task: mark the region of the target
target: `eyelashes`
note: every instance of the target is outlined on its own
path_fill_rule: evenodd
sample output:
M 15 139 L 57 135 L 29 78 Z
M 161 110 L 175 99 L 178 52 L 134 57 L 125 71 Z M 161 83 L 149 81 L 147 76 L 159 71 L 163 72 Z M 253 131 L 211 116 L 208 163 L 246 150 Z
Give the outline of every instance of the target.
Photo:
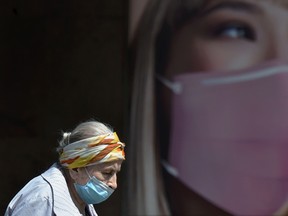
M 212 24 L 212 28 L 211 26 L 207 29 L 206 33 L 208 37 L 216 39 L 239 39 L 251 41 L 256 41 L 256 34 L 253 28 L 245 23 L 237 22 L 238 21 L 233 22 L 229 21 L 230 22 L 221 22 L 216 24 Z
M 107 177 L 110 177 L 114 175 L 115 174 L 117 174 L 117 172 L 113 170 L 109 171 L 103 171 L 102 174 L 103 175 Z
M 104 172 L 102 174 L 107 176 L 111 176 L 115 173 L 111 172 Z

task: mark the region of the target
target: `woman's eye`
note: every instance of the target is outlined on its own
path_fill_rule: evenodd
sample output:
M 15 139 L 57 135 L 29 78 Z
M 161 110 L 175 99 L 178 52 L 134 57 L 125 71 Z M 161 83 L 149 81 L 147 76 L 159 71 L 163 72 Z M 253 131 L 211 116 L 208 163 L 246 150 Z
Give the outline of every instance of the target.
M 114 175 L 113 174 L 113 172 L 104 172 L 103 175 L 108 176 Z
M 224 38 L 239 39 L 243 39 L 248 40 L 255 41 L 256 37 L 254 32 L 253 29 L 248 26 L 244 24 L 223 24 L 216 26 L 212 31 L 212 36 L 218 38 Z

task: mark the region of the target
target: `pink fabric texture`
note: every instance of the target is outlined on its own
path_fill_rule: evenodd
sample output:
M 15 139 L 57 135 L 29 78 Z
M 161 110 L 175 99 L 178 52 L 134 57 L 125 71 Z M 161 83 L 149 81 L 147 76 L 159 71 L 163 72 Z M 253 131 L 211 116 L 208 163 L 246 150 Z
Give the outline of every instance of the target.
M 208 200 L 236 215 L 271 215 L 275 212 L 287 201 L 288 187 L 288 64 L 274 63 L 253 68 L 231 72 L 188 73 L 175 76 L 174 82 L 179 84 L 182 89 L 180 93 L 173 95 L 172 114 L 172 133 L 170 147 L 169 163 L 177 170 L 179 179 L 189 187 L 203 196 Z

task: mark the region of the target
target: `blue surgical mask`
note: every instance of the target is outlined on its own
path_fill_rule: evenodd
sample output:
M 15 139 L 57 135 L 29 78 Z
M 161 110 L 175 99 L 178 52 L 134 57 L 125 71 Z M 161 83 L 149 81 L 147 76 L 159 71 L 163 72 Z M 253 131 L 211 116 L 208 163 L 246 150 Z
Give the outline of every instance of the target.
M 77 183 L 74 183 L 75 188 L 78 194 L 83 201 L 88 204 L 97 204 L 102 202 L 111 196 L 110 195 L 115 191 L 103 182 L 99 180 L 95 177 L 91 177 L 85 168 L 90 180 L 84 185 L 81 185 Z

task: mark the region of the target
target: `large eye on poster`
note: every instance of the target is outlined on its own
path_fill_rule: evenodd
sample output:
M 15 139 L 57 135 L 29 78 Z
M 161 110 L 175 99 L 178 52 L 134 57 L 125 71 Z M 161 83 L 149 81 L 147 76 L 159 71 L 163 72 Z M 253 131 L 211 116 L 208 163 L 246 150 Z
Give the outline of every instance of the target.
M 285 215 L 288 192 L 288 47 L 288 13 L 286 1 L 266 0 L 182 0 L 153 0 L 141 18 L 147 22 L 137 28 L 151 29 L 150 37 L 142 34 L 135 35 L 142 44 L 137 46 L 139 54 L 143 48 L 143 53 L 135 63 L 135 75 L 152 70 L 155 87 L 153 94 L 155 103 L 155 144 L 159 161 L 163 185 L 171 214 L 178 215 Z M 150 59 L 145 66 L 139 66 L 145 58 Z M 156 18 L 149 24 L 147 16 Z M 151 38 L 150 44 L 141 37 Z M 150 51 L 144 52 L 146 46 L 150 46 Z M 143 86 L 143 92 L 150 91 Z

